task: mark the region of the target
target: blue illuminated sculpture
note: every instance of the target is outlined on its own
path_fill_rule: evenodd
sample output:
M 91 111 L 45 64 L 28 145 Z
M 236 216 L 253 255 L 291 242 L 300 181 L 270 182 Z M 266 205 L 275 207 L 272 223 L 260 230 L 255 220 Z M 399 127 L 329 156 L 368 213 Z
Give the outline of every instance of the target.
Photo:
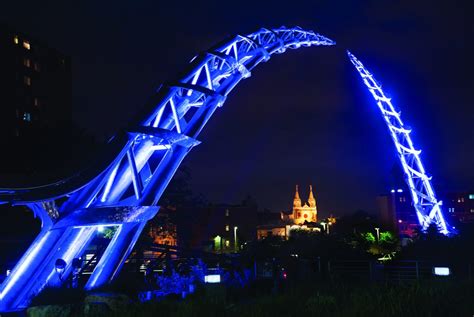
M 446 235 L 452 232 L 452 228 L 449 228 L 444 218 L 440 208 L 441 202 L 437 200 L 431 181 L 431 177 L 427 175 L 420 158 L 421 150 L 416 150 L 410 137 L 411 130 L 405 128 L 401 118 L 400 112 L 395 109 L 391 102 L 391 98 L 386 97 L 380 85 L 373 76 L 355 56 L 348 51 L 348 56 L 352 63 L 356 68 L 375 100 L 388 127 L 389 132 L 394 142 L 405 176 L 406 181 L 412 197 L 413 202 L 419 222 L 423 230 L 426 230 L 430 224 L 435 224 L 440 232 Z
M 272 54 L 284 53 L 288 49 L 318 45 L 335 45 L 333 41 L 311 31 L 282 27 L 275 29 L 262 29 L 246 36 L 237 35 L 192 59 L 187 73 L 177 81 L 164 84 L 152 98 L 149 104 L 149 112 L 143 121 L 113 138 L 109 143 L 109 148 L 92 168 L 57 183 L 35 188 L 13 189 L 0 189 L 0 202 L 28 206 L 42 219 L 42 230 L 7 278 L 0 288 L 0 311 L 12 311 L 27 307 L 31 298 L 47 285 L 60 285 L 71 273 L 73 259 L 80 257 L 91 242 L 98 228 L 105 226 L 115 226 L 117 230 L 86 284 L 86 289 L 92 289 L 104 285 L 116 277 L 148 220 L 158 212 L 157 202 L 183 159 L 194 146 L 200 143 L 196 138 L 216 109 L 222 106 L 228 94 L 243 79 L 250 77 L 252 70 L 261 62 L 268 61 Z M 59 275 L 56 271 L 55 262 L 61 258 L 66 264 Z
M 28 206 L 42 221 L 41 232 L 0 287 L 0 311 L 13 311 L 27 307 L 30 300 L 47 285 L 60 286 L 72 272 L 74 259 L 81 257 L 94 238 L 96 231 L 105 226 L 116 227 L 115 233 L 84 288 L 91 289 L 107 284 L 116 277 L 135 244 L 147 221 L 158 213 L 157 203 L 181 162 L 193 147 L 199 144 L 197 137 L 217 108 L 222 106 L 231 90 L 243 79 L 250 77 L 252 71 L 259 63 L 268 61 L 272 54 L 284 53 L 288 49 L 321 45 L 328 46 L 336 44 L 331 40 L 311 31 L 282 27 L 277 29 L 262 29 L 246 36 L 238 35 L 231 38 L 192 59 L 187 73 L 176 81 L 163 85 L 151 99 L 144 120 L 115 136 L 109 143 L 107 149 L 91 168 L 59 182 L 41 187 L 16 189 L 0 189 L 0 203 Z M 400 117 L 371 75 L 350 52 L 349 56 L 377 101 L 394 140 L 406 175 L 420 223 L 424 229 L 431 223 L 437 224 L 441 232 L 449 233 L 428 177 L 425 173 L 419 157 L 419 152 L 415 150 L 409 137 L 409 130 L 404 129 Z M 57 263 L 62 264 L 58 272 Z

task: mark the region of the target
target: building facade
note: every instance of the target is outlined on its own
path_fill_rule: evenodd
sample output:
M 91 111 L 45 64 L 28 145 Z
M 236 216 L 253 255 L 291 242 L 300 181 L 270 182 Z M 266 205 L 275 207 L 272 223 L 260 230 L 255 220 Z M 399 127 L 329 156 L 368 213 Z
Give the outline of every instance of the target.
M 382 222 L 388 229 L 396 231 L 402 236 L 406 236 L 413 237 L 419 230 L 419 225 L 410 194 L 402 189 L 392 189 L 390 194 L 382 195 L 377 198 L 377 203 L 380 213 Z M 470 224 L 474 223 L 474 192 L 459 192 L 447 193 L 439 195 L 442 202 L 442 208 L 447 220 L 450 224 L 455 226 L 461 224 Z
M 0 170 L 2 183 L 5 187 L 6 174 L 20 171 L 23 175 L 13 175 L 11 183 L 23 178 L 28 182 L 38 174 L 29 174 L 21 163 L 25 161 L 29 163 L 38 161 L 38 156 L 36 152 L 24 150 L 38 138 L 38 130 L 46 126 L 54 126 L 62 121 L 70 121 L 71 113 L 71 80 L 70 59 L 62 54 L 25 34 L 20 33 L 5 25 L 0 24 L 0 145 L 2 149 L 0 153 Z M 4 233 L 14 228 L 15 233 L 14 238 L 1 242 L 1 249 L 11 248 L 15 249 L 20 245 L 26 249 L 40 229 L 40 225 L 30 212 L 19 211 L 20 207 L 12 207 L 6 204 L 0 206 L 0 213 L 9 220 L 0 223 L 0 231 Z M 0 259 L 0 269 L 4 262 L 16 262 L 21 254 L 0 251 L 2 255 L 15 255 L 11 258 L 6 256 Z M 58 153 L 49 152 L 52 156 Z
M 296 225 L 301 225 L 307 222 L 317 222 L 317 210 L 316 201 L 313 194 L 312 185 L 309 186 L 309 196 L 307 201 L 303 205 L 300 198 L 299 193 L 298 184 L 296 186 L 295 196 L 293 200 L 293 206 L 292 213 L 289 215 L 282 214 L 283 220 L 288 220 Z
M 443 198 L 443 209 L 453 224 L 461 224 L 474 223 L 474 190 L 469 192 L 447 193 Z
M 388 230 L 398 232 L 401 237 L 413 237 L 419 229 L 419 225 L 415 210 L 412 204 L 412 200 L 410 194 L 406 191 L 402 189 L 392 189 L 389 194 L 378 196 L 376 200 L 380 214 L 382 223 Z
M 40 126 L 53 126 L 62 121 L 69 121 L 71 114 L 71 72 L 70 59 L 56 50 L 51 48 L 27 35 L 19 33 L 4 25 L 0 25 L 0 85 L 1 89 L 0 128 L 1 142 L 14 140 L 18 137 L 27 137 L 34 134 Z
M 178 246 L 188 249 L 196 249 L 218 253 L 225 253 L 238 252 L 246 242 L 255 240 L 256 236 L 257 218 L 257 204 L 251 199 L 246 199 L 239 205 L 220 204 L 197 208 L 182 208 L 177 210 L 177 220 Z
M 280 216 L 279 219 L 275 219 L 271 222 L 264 223 L 260 223 L 257 229 L 257 239 L 263 239 L 272 236 L 278 236 L 287 239 L 293 230 L 318 231 L 316 232 L 322 231 L 318 223 L 317 225 L 318 215 L 316 201 L 313 192 L 312 185 L 309 186 L 309 193 L 308 200 L 303 203 L 300 197 L 298 185 L 296 185 L 296 189 L 293 201 L 292 209 L 290 213 L 280 212 Z

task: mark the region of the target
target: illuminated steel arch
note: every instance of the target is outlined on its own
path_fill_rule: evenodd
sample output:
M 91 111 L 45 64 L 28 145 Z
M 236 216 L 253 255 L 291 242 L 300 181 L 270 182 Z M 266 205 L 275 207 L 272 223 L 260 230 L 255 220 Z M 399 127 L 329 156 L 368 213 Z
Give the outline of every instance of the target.
M 188 70 L 182 78 L 161 86 L 148 104 L 149 112 L 142 122 L 118 134 L 109 142 L 107 151 L 90 168 L 59 182 L 36 188 L 0 189 L 0 202 L 28 206 L 42 219 L 42 230 L 0 288 L 0 311 L 11 311 L 26 307 L 30 299 L 46 285 L 60 285 L 71 274 L 73 259 L 81 256 L 94 237 L 98 228 L 104 226 L 116 226 L 116 232 L 96 266 L 86 285 L 86 289 L 92 289 L 103 285 L 115 278 L 130 253 L 145 225 L 158 211 L 157 203 L 182 160 L 192 148 L 200 143 L 196 138 L 217 108 L 222 106 L 231 90 L 243 79 L 250 77 L 251 71 L 260 63 L 269 59 L 272 54 L 284 53 L 288 49 L 296 49 L 302 46 L 336 45 L 333 41 L 316 33 L 298 28 L 281 27 L 276 29 L 262 29 L 246 36 L 238 35 L 231 38 L 192 59 Z M 349 55 L 377 101 L 394 139 L 413 197 L 420 222 L 424 228 L 434 221 L 444 233 L 448 231 L 430 183 L 426 176 L 420 160 L 399 117 L 370 74 L 353 55 Z M 61 277 L 55 270 L 56 259 L 64 259 L 66 266 Z
M 237 35 L 201 54 L 191 60 L 188 72 L 179 80 L 162 85 L 149 103 L 150 113 L 137 125 L 115 136 L 104 156 L 89 169 L 57 183 L 35 188 L 11 189 L 0 190 L 0 202 L 28 206 L 42 219 L 42 230 L 0 288 L 0 311 L 10 311 L 26 307 L 30 299 L 46 285 L 60 285 L 72 272 L 72 259 L 80 257 L 93 238 L 98 226 L 115 226 L 117 230 L 86 284 L 86 289 L 92 289 L 110 282 L 117 274 L 127 258 L 147 221 L 158 212 L 157 202 L 186 154 L 199 142 L 196 138 L 216 109 L 222 106 L 227 95 L 242 79 L 250 77 L 252 69 L 260 63 L 268 60 L 272 54 L 284 53 L 287 49 L 323 45 L 335 45 L 333 41 L 311 31 L 305 31 L 298 27 L 292 28 L 281 27 L 276 29 L 262 29 L 246 36 Z M 67 264 L 61 277 L 55 270 L 56 259 L 63 259 Z M 65 198 L 65 202 L 59 208 L 56 200 Z
M 400 112 L 395 109 L 391 102 L 391 98 L 385 96 L 380 84 L 376 81 L 374 77 L 354 55 L 347 51 L 348 57 L 357 70 L 365 84 L 374 98 L 381 112 L 393 140 L 405 175 L 405 179 L 411 194 L 415 210 L 420 224 L 425 231 L 431 223 L 435 224 L 440 232 L 446 235 L 450 233 L 452 229 L 448 227 L 440 208 L 442 202 L 437 199 L 431 182 L 431 177 L 427 175 L 420 158 L 421 150 L 416 150 L 410 137 L 411 130 L 405 128 L 401 118 Z

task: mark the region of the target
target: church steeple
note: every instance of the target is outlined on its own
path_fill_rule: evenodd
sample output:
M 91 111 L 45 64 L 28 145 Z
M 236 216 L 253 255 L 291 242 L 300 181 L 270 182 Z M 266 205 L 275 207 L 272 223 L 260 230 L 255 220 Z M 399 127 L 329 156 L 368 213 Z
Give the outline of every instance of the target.
M 312 185 L 310 185 L 309 188 L 309 195 L 308 202 L 310 207 L 316 207 L 316 203 L 313 193 L 312 189 Z
M 296 185 L 296 190 L 294 199 L 293 203 L 293 207 L 301 207 L 301 198 L 300 200 L 298 185 Z

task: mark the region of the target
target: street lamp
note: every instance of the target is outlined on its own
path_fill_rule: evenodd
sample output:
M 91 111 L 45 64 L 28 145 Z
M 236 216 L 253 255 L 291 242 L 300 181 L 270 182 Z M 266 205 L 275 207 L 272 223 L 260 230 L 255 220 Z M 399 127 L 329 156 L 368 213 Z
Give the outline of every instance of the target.
M 236 226 L 234 226 L 234 251 L 236 252 L 238 247 L 237 240 L 237 231 L 238 227 Z
M 217 252 L 222 252 L 222 237 L 218 235 L 214 238 L 214 248 L 215 248 Z
M 327 224 L 328 223 L 324 222 L 319 223 L 323 226 L 323 232 L 327 231 L 326 230 Z
M 375 228 L 377 237 L 377 242 L 379 242 L 380 234 L 380 228 L 377 227 Z

